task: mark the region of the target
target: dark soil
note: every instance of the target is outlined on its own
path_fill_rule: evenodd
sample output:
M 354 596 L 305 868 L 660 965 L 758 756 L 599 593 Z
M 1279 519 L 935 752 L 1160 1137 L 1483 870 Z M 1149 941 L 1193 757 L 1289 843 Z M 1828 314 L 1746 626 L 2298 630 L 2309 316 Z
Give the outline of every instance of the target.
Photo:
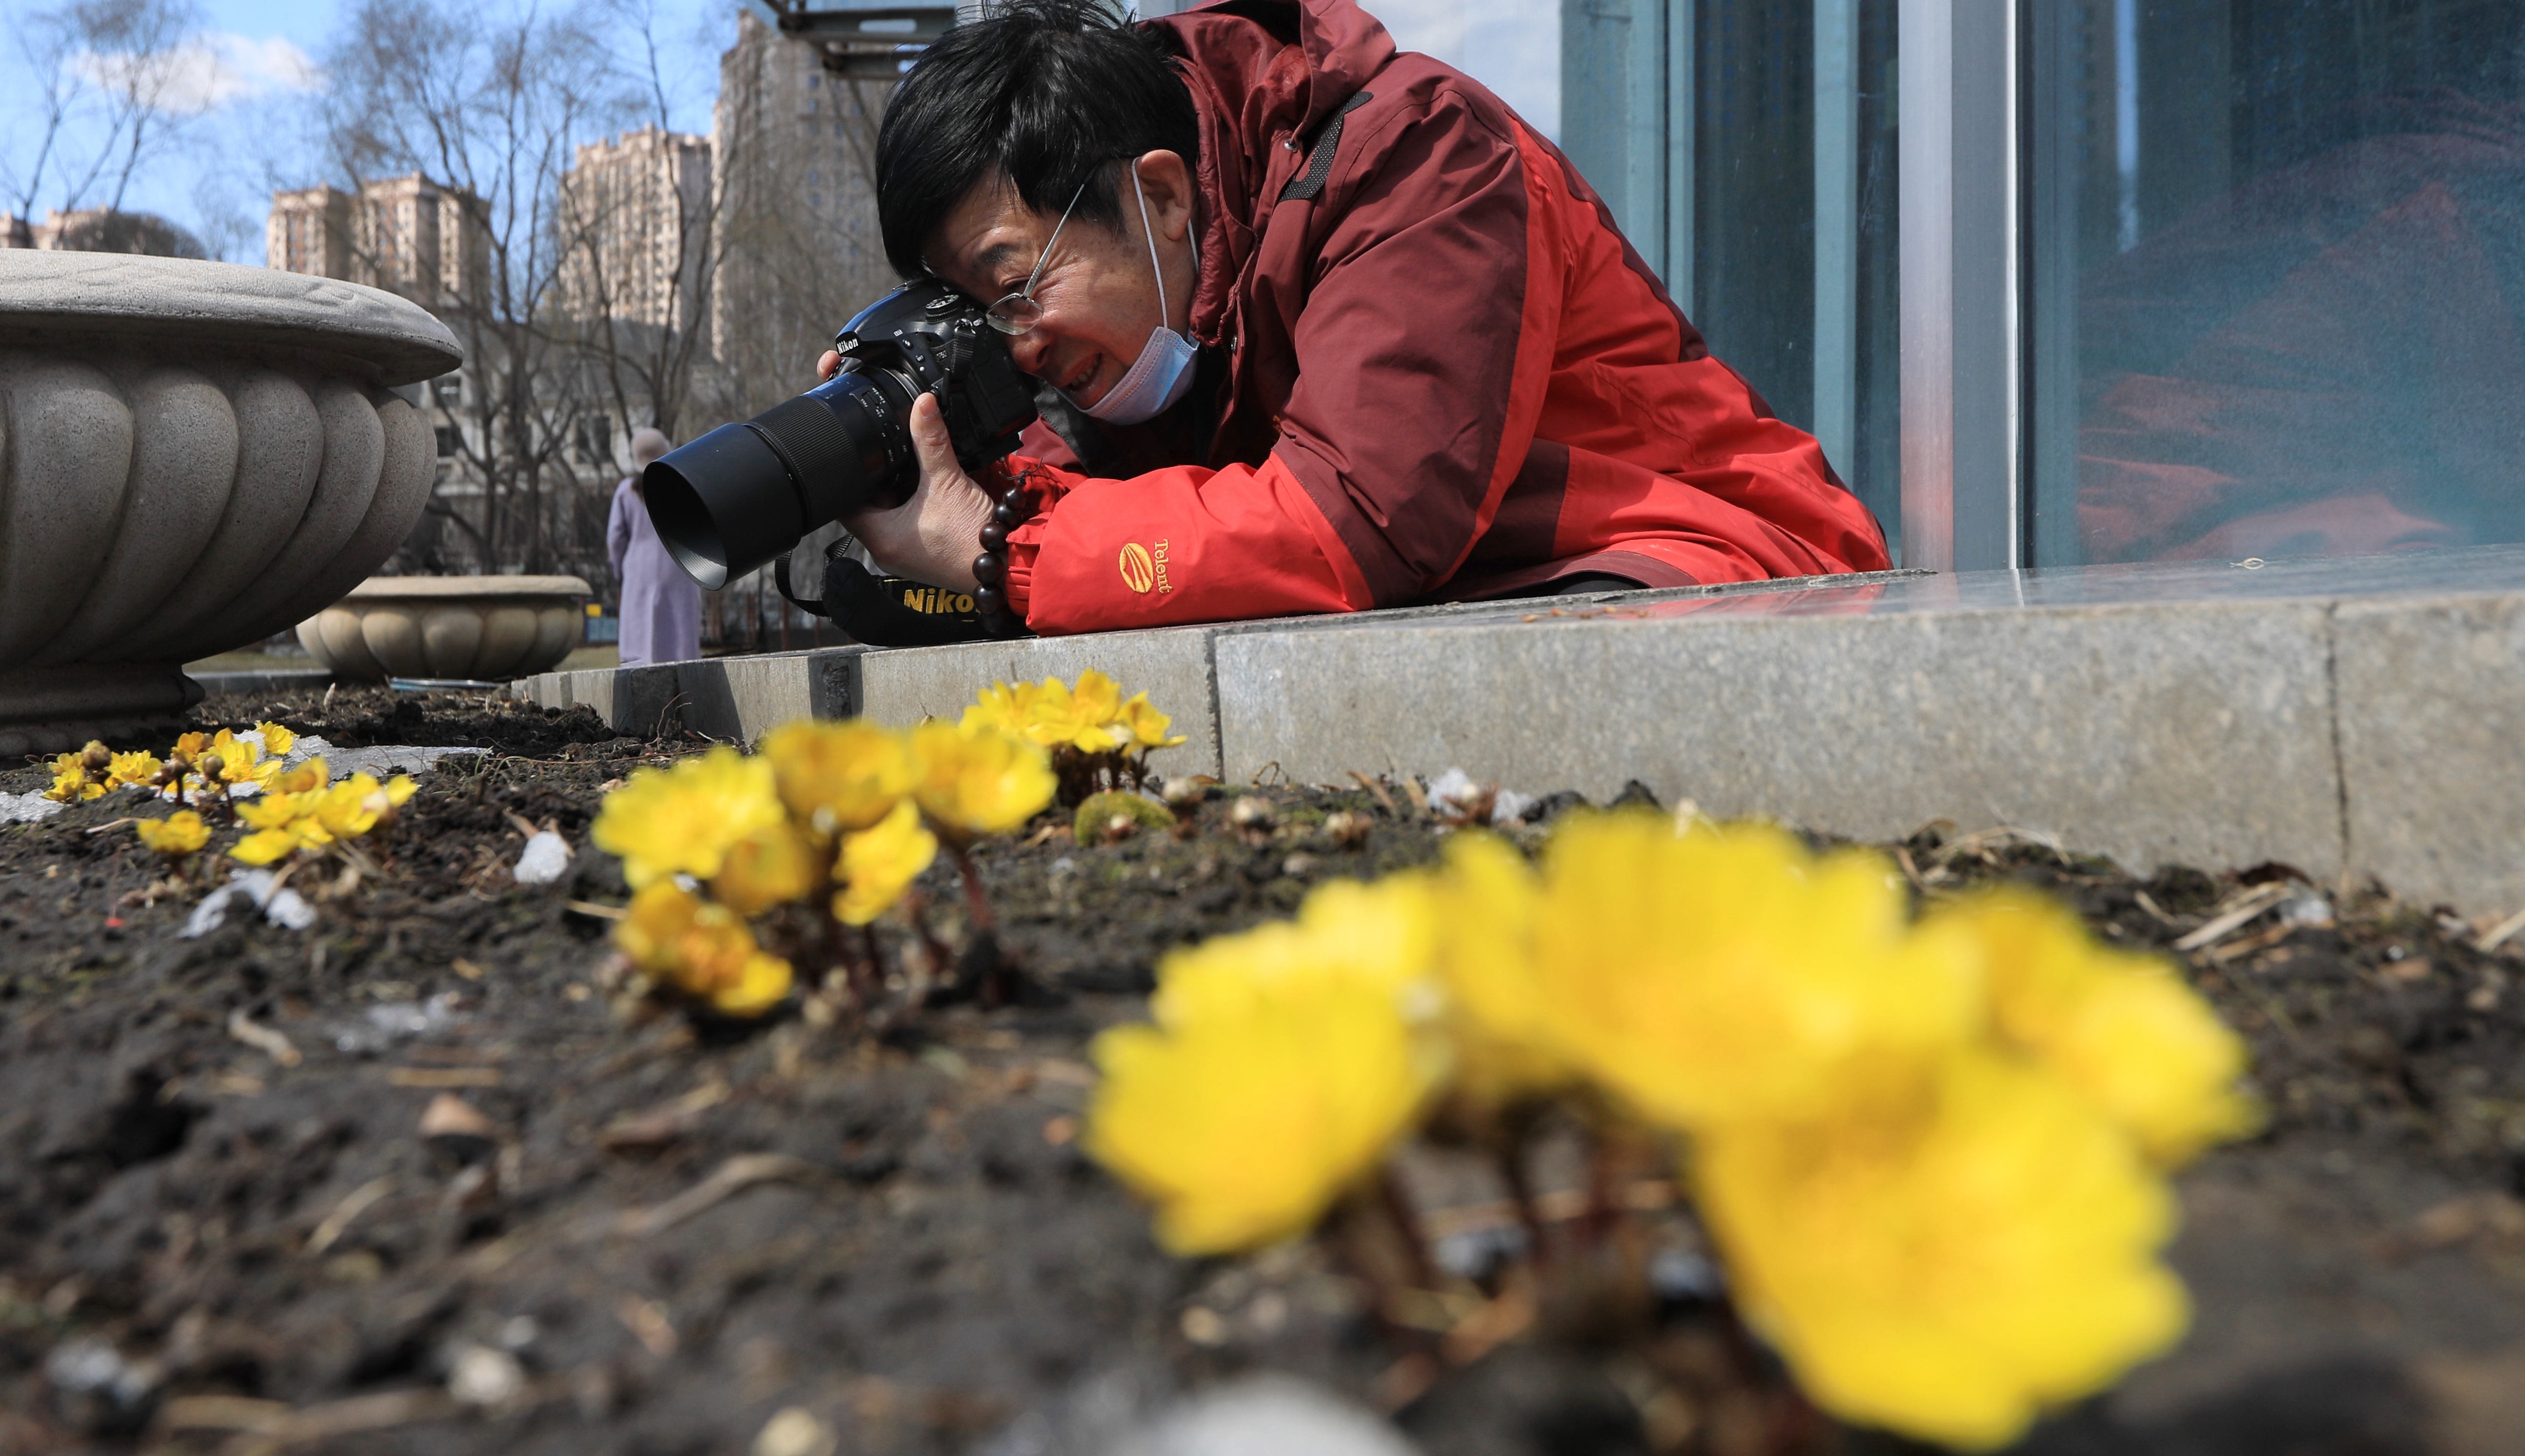
M 602 786 L 676 748 L 615 738 L 593 716 L 344 691 L 331 699 L 205 703 L 202 726 L 273 717 L 335 742 L 480 746 L 421 776 L 383 880 L 323 903 L 315 929 L 295 934 L 242 915 L 196 942 L 175 938 L 195 896 L 137 902 L 158 872 L 107 801 L 0 831 L 0 1451 L 747 1452 L 775 1411 L 806 1407 L 853 1453 L 1093 1451 L 1112 1415 L 1253 1367 L 1291 1370 L 1390 1409 L 1432 1456 L 1753 1450 L 1767 1391 L 1710 1376 L 1710 1315 L 1680 1286 L 1652 1338 L 1510 1342 L 1460 1369 L 1381 1335 L 1316 1244 L 1236 1261 L 1176 1262 L 1154 1248 L 1144 1212 L 1075 1149 L 1092 1034 L 1135 1016 L 1163 947 L 1288 911 L 1313 882 L 1427 860 L 1439 839 L 1402 794 L 1268 789 L 1280 827 L 1240 836 L 1214 799 L 1189 841 L 1154 834 L 1085 849 L 1055 826 L 981 857 L 1025 992 L 1012 1005 L 940 1007 L 873 1042 L 799 1017 L 741 1031 L 621 1008 L 601 990 L 607 926 L 569 901 L 619 902 L 619 873 L 592 850 L 552 890 L 515 888 L 516 813 L 583 842 Z M 2472 948 L 2476 931 L 2381 898 L 2327 894 L 2337 921 L 2280 929 L 2267 917 L 2184 962 L 2254 1048 L 2272 1128 L 2185 1175 L 2186 1231 L 2173 1253 L 2200 1306 L 2187 1346 L 2027 1443 L 2043 1453 L 2354 1453 L 2525 1451 L 2525 960 Z M 2130 875 L 2009 839 L 1947 842 L 1928 832 L 1904 848 L 1927 893 L 2011 876 L 2059 892 L 2117 943 L 2166 947 L 2246 883 L 2284 873 Z M 1409 1180 L 1451 1260 L 1481 1261 L 1481 1182 L 1434 1154 Z M 480 1370 L 523 1376 L 504 1400 L 461 1407 L 447 1392 Z M 444 1095 L 469 1103 L 483 1126 L 424 1139 L 423 1112 Z M 1377 816 L 1363 848 L 1339 849 L 1317 827 L 1334 808 Z M 1791 1450 L 1888 1450 L 1891 1443 L 1815 1430 Z M 962 939 L 952 880 L 927 887 L 941 932 Z M 0 791 L 40 787 L 34 767 L 0 772 Z

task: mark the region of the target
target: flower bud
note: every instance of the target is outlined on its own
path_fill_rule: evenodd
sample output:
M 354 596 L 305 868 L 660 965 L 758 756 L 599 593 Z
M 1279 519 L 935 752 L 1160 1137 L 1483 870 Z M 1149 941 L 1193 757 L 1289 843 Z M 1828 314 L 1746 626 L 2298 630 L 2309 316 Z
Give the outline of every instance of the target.
M 220 754 L 210 753 L 198 760 L 197 768 L 206 779 L 217 780 L 223 774 L 226 765 L 224 760 Z
M 100 741 L 91 740 L 82 751 L 80 761 L 83 768 L 92 775 L 103 774 L 112 767 L 112 752 Z

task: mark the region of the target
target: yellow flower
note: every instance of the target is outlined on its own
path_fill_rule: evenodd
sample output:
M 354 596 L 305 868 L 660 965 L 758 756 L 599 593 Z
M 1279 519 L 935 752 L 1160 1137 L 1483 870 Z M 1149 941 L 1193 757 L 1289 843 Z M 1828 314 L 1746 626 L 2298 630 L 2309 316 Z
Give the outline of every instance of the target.
M 1149 703 L 1144 691 L 1121 704 L 1118 715 L 1118 722 L 1130 732 L 1129 746 L 1144 750 L 1170 748 L 1188 741 L 1181 735 L 1166 737 L 1166 730 L 1171 724 L 1170 716 L 1159 711 Z
M 256 832 L 243 838 L 229 852 L 231 857 L 250 865 L 266 865 L 303 849 L 320 849 L 334 842 L 334 836 L 320 816 L 326 794 L 319 791 L 290 794 L 268 793 L 235 805 L 238 819 Z
M 54 781 L 43 797 L 48 800 L 68 804 L 82 802 L 103 797 L 107 786 L 90 778 L 76 753 L 64 753 L 53 761 Z
M 154 788 L 154 781 L 164 766 L 156 756 L 146 751 L 135 751 L 112 755 L 106 782 L 108 788 L 137 787 Z
M 617 923 L 613 939 L 641 970 L 662 974 L 676 964 L 678 944 L 691 925 L 703 901 L 669 879 L 659 880 L 634 894 L 624 917 Z
M 208 751 L 209 735 L 202 732 L 193 732 L 180 735 L 171 752 L 171 759 L 188 762 L 199 757 Z
M 1121 704 L 1118 684 L 1099 671 L 1091 669 L 1082 672 L 1074 689 L 1048 677 L 1037 692 L 1027 714 L 1025 737 L 1046 748 L 1070 747 L 1083 753 L 1096 754 L 1113 752 L 1130 743 L 1131 729 L 1117 724 Z
M 635 890 L 678 871 L 706 879 L 717 876 L 728 849 L 755 831 L 783 822 L 771 763 L 722 747 L 680 761 L 668 770 L 640 770 L 605 800 L 590 833 L 595 845 L 622 858 L 626 880 Z
M 283 758 L 292 751 L 296 742 L 295 733 L 276 722 L 266 721 L 255 724 L 256 730 L 260 735 L 265 752 L 273 758 Z
M 883 820 L 913 789 L 918 778 L 918 766 L 902 733 L 857 720 L 826 722 L 808 719 L 786 724 L 764 736 L 761 754 L 772 767 L 780 796 L 792 815 L 821 835 L 856 832 Z
M 937 839 L 922 825 L 917 809 L 906 801 L 876 826 L 847 837 L 842 843 L 838 875 L 844 887 L 834 895 L 831 907 L 834 917 L 849 925 L 867 925 L 893 905 L 936 857 Z
M 1448 1022 L 1458 1049 L 1458 1088 L 1471 1104 L 1487 1108 L 1568 1082 L 1574 1070 L 1544 1033 L 1546 989 L 1534 955 L 1540 893 L 1534 873 L 1515 849 L 1488 833 L 1468 832 L 1451 837 L 1437 887 L 1438 970 L 1448 997 Z
M 804 898 L 823 882 L 823 857 L 785 822 L 758 830 L 728 849 L 719 873 L 712 883 L 713 897 L 740 916 L 755 915 L 774 905 Z
M 1566 1055 L 1652 1120 L 1686 1129 L 1720 1120 L 1802 1115 L 1855 1094 L 1855 1080 L 1911 1076 L 1923 1057 L 1958 1044 L 1979 1028 L 1982 1007 L 1976 956 L 1952 934 L 1911 934 L 1890 865 L 1873 853 L 1845 851 L 1817 858 L 1786 832 L 1766 825 L 1698 826 L 1679 836 L 1664 817 L 1635 813 L 1586 816 L 1563 825 L 1547 848 L 1537 939 L 1541 1023 Z
M 1092 1101 L 1085 1147 L 1125 1183 L 1157 1204 L 1158 1237 L 1172 1252 L 1189 1255 L 1233 1251 L 1303 1233 L 1409 1129 L 1434 1080 L 1430 1057 L 1391 993 L 1367 980 L 1340 977 L 1284 979 L 1232 1013 L 1206 1016 L 1181 1025 L 1120 1027 L 1099 1036 L 1093 1053 L 1105 1076 Z
M 329 768 L 324 757 L 320 754 L 310 756 L 295 767 L 284 770 L 267 790 L 267 797 L 272 794 L 303 794 L 325 788 L 330 781 Z M 399 778 L 399 782 L 410 782 Z
M 958 838 L 1003 833 L 1022 825 L 1051 802 L 1058 785 L 1042 749 L 987 725 L 968 730 L 934 719 L 914 729 L 911 744 L 923 775 L 915 793 L 920 807 L 937 827 Z
M 701 901 L 668 880 L 660 880 L 636 894 L 625 919 L 618 924 L 615 941 L 641 968 L 728 1016 L 756 1017 L 777 1005 L 787 995 L 794 975 L 789 962 L 762 951 L 744 923 L 725 906 Z
M 1369 885 L 1346 879 L 1331 880 L 1310 893 L 1294 922 L 1274 922 L 1167 952 L 1161 960 L 1150 1013 L 1160 1025 L 1177 1029 L 1208 1020 L 1241 1020 L 1264 1000 L 1307 996 L 1318 987 L 1335 983 L 1364 987 L 1418 1020 L 1436 1008 L 1430 977 L 1438 940 L 1436 905 L 1426 877 L 1406 872 Z
M 139 820 L 135 826 L 138 837 L 147 848 L 172 859 L 180 859 L 202 849 L 209 840 L 209 830 L 197 812 L 186 809 L 157 820 Z
M 991 688 L 981 691 L 975 703 L 965 709 L 960 726 L 968 729 L 991 727 L 1013 735 L 1026 736 L 1033 705 L 1043 690 L 1032 683 L 1022 683 L 1014 686 L 995 681 Z
M 2013 1440 L 2043 1409 L 2103 1389 L 2133 1364 L 2172 1345 L 2187 1324 L 2183 1286 L 2154 1256 L 2173 1227 L 2172 1199 L 2123 1137 L 2056 1079 L 2039 1069 L 1984 1051 L 1951 1056 L 1913 1106 L 1794 1124 L 1733 1123 L 1698 1138 L 1692 1173 L 1699 1207 L 1711 1226 L 1744 1312 L 1783 1354 L 1806 1390 L 1833 1415 L 1957 1447 L 1989 1450 Z
M 1180 1254 L 1246 1248 L 1305 1231 L 1411 1126 L 1443 1069 L 1442 1050 L 1421 1025 L 1430 996 L 1429 969 L 1437 940 L 1436 903 L 1424 877 L 1406 874 L 1372 885 L 1335 880 L 1312 893 L 1295 922 L 1274 923 L 1172 952 L 1163 960 L 1151 1008 L 1156 1024 L 1114 1029 L 1100 1037 L 1094 1052 L 1107 1077 L 1095 1097 L 1086 1146 L 1096 1157 L 1157 1205 L 1160 1239 Z
M 260 790 L 267 788 L 279 773 L 282 766 L 276 758 L 266 760 L 257 741 L 237 738 L 228 729 L 220 729 L 209 746 L 206 756 L 217 756 L 222 763 L 216 781 L 229 789 L 250 785 Z
M 2179 1165 L 2212 1143 L 2253 1132 L 2259 1123 L 2258 1109 L 2239 1088 L 2247 1063 L 2247 1049 L 2203 998 L 2155 957 L 2117 951 L 2097 944 L 2069 909 L 2027 892 L 2003 890 L 1947 907 L 1931 915 L 1926 924 L 1953 928 L 1979 944 L 1987 967 L 1993 1018 L 2003 1039 L 2040 1057 L 2109 1118 L 2138 1140 L 2146 1155 L 2162 1166 Z

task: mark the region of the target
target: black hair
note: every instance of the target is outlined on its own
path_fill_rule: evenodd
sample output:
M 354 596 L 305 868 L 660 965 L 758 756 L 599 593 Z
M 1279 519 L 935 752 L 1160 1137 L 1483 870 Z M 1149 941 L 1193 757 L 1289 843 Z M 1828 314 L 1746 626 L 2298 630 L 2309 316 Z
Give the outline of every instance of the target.
M 1121 22 L 1095 0 L 1008 0 L 979 21 L 954 27 L 927 48 L 897 89 L 882 120 L 874 163 L 881 238 L 890 264 L 906 278 L 929 271 L 920 254 L 941 222 L 979 183 L 1004 178 L 1028 208 L 1057 215 L 1078 194 L 1074 218 L 1122 229 L 1115 161 L 1169 149 L 1197 167 L 1200 128 L 1189 91 L 1175 70 L 1177 52 L 1165 30 Z

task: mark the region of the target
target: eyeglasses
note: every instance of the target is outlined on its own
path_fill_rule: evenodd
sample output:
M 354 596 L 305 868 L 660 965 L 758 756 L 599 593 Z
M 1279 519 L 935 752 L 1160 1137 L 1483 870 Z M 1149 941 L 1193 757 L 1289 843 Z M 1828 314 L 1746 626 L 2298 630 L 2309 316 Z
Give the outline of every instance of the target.
M 1042 305 L 1034 299 L 1033 293 L 1050 257 L 1052 250 L 1084 189 L 1083 181 L 1065 209 L 1026 283 L 1021 289 L 1004 296 L 986 310 L 985 316 L 992 326 L 1006 335 L 1022 336 L 1040 323 L 1044 311 Z

